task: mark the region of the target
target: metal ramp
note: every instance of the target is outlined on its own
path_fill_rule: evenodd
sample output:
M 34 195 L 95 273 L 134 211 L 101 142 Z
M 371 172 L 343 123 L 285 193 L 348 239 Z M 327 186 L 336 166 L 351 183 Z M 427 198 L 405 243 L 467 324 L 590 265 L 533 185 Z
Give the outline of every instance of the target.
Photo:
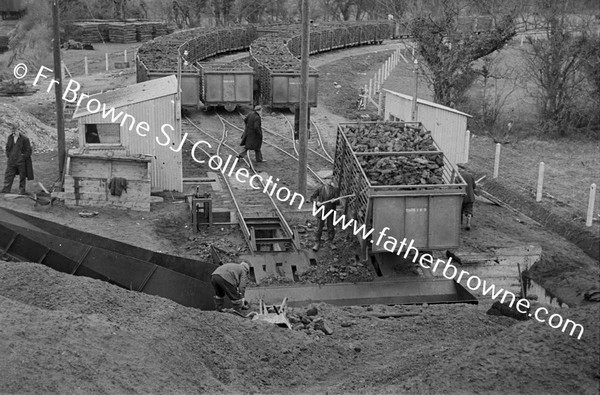
M 478 300 L 461 285 L 452 280 L 442 279 L 401 279 L 397 280 L 356 283 L 343 283 L 309 286 L 262 287 L 246 289 L 246 299 L 255 304 L 261 299 L 268 303 L 274 303 L 286 297 L 288 298 L 288 305 L 294 307 L 304 306 L 314 303 L 325 303 L 341 306 L 350 305 L 395 304 L 419 304 L 423 303 L 434 304 L 463 303 L 477 304 Z

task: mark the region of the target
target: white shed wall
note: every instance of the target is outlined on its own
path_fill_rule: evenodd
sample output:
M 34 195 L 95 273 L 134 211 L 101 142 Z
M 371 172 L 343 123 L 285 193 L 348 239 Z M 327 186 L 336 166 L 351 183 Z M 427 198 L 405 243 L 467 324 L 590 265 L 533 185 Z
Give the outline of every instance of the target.
M 151 168 L 151 185 L 154 190 L 168 190 L 183 191 L 182 168 L 182 151 L 174 152 L 179 146 L 181 142 L 181 135 L 180 122 L 175 119 L 175 94 L 165 96 L 134 104 L 121 107 L 115 109 L 117 114 L 122 111 L 136 119 L 131 130 L 131 117 L 121 127 L 121 145 L 133 155 L 140 154 L 152 156 Z M 85 123 L 113 123 L 110 115 L 104 119 L 101 112 L 83 116 L 79 119 L 80 147 L 84 145 Z M 162 125 L 171 125 L 172 129 L 166 126 L 165 131 L 170 137 L 170 143 L 167 147 L 157 143 L 156 139 L 163 143 L 167 141 L 161 130 Z M 136 133 L 136 128 L 142 122 L 146 122 L 149 126 L 150 131 L 140 130 L 141 134 L 148 134 L 144 137 Z M 121 122 L 122 117 L 116 122 Z
M 423 103 L 418 103 L 417 112 L 417 121 L 422 123 L 426 129 L 430 131 L 435 141 L 445 154 L 449 161 L 454 165 L 458 163 L 466 163 L 468 160 L 466 146 L 467 116 Z M 404 121 L 411 121 L 412 111 L 412 101 L 386 91 L 385 100 L 385 119 L 390 120 L 392 116 Z

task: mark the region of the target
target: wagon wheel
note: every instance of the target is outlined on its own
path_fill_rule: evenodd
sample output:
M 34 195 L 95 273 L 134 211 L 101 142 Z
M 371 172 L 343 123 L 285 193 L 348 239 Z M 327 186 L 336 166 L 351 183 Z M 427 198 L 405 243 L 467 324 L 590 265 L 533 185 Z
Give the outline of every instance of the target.
M 237 106 L 236 104 L 232 104 L 228 103 L 229 104 L 225 104 L 224 107 L 226 111 L 231 112 L 235 110 Z

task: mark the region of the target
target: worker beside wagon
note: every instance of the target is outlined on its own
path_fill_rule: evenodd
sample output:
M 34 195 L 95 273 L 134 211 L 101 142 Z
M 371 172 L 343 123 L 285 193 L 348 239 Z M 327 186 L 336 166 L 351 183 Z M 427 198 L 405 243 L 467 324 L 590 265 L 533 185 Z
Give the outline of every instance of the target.
M 263 159 L 261 151 L 262 141 L 263 136 L 261 120 L 262 110 L 262 106 L 256 106 L 252 112 L 244 119 L 245 125 L 245 129 L 242 135 L 240 146 L 244 146 L 244 150 L 238 155 L 239 160 L 243 158 L 249 150 L 254 150 L 255 154 L 255 159 L 257 163 L 265 162 Z
M 231 300 L 234 310 L 239 312 L 247 306 L 245 300 L 245 291 L 247 283 L 248 274 L 250 270 L 248 262 L 241 262 L 240 264 L 234 263 L 227 263 L 220 266 L 211 274 L 211 282 L 215 291 L 214 302 L 217 311 L 223 311 L 224 301 L 226 295 Z
M 466 230 L 471 230 L 471 220 L 473 216 L 473 205 L 475 201 L 475 195 L 476 183 L 472 175 L 465 171 L 461 169 L 460 174 L 465 181 L 467 185 L 466 190 L 466 195 L 463 199 L 461 211 L 461 225 L 462 223 L 462 217 L 466 215 Z
M 341 201 L 337 200 L 330 202 L 330 200 L 338 198 L 340 192 L 337 183 L 331 175 L 324 178 L 324 183 L 315 191 L 311 197 L 311 201 L 315 202 L 319 208 L 326 201 L 323 213 L 325 216 L 330 210 L 334 211 Z M 315 244 L 313 247 L 313 251 L 318 251 L 320 247 L 322 234 L 325 221 L 322 219 L 321 214 L 317 214 L 317 229 L 315 237 Z M 328 237 L 327 241 L 332 242 L 335 236 L 335 229 L 333 223 L 333 214 L 327 216 L 327 225 Z

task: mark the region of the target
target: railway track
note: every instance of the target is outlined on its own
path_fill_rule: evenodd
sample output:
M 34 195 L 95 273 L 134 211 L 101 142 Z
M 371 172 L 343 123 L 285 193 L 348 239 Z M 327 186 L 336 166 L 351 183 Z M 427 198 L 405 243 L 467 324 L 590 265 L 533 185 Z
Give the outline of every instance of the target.
M 278 182 L 271 177 L 265 180 L 262 175 L 258 173 L 250 161 L 243 160 L 249 166 L 234 169 L 239 160 L 236 159 L 237 153 L 232 146 L 232 137 L 228 135 L 230 127 L 224 119 L 217 114 L 222 127 L 220 136 L 201 128 L 187 116 L 182 124 L 182 133 L 187 133 L 197 141 L 203 140 L 206 136 L 217 145 L 215 152 L 211 153 L 198 144 L 197 149 L 201 150 L 209 157 L 216 155 L 222 159 L 224 163 L 233 163 L 230 167 L 224 168 L 220 171 L 220 175 L 232 198 L 238 217 L 241 230 L 252 253 L 261 252 L 289 252 L 301 250 L 298 233 L 290 227 L 272 196 L 276 187 L 273 183 Z M 236 180 L 238 174 L 248 173 L 247 182 Z M 215 159 L 213 167 L 217 164 Z
M 263 126 L 263 130 L 278 138 L 278 142 L 279 144 L 263 139 L 263 144 L 272 148 L 283 155 L 292 159 L 297 162 L 299 157 L 293 153 L 293 140 L 289 139 L 286 139 L 286 137 L 276 132 L 271 131 Z M 309 166 L 306 166 L 310 176 L 314 179 L 315 182 L 323 182 L 323 180 L 317 173 L 314 169 Z M 219 115 L 222 121 L 223 122 L 240 132 L 243 132 L 244 129 L 233 122 L 225 119 Z
M 333 159 L 326 150 L 324 146 L 320 130 L 314 121 L 310 121 L 312 127 L 309 133 L 308 146 L 308 151 L 320 157 L 331 164 L 335 161 Z M 290 138 L 294 146 L 294 150 L 297 156 L 299 156 L 296 145 L 296 141 L 294 138 L 294 124 L 293 126 L 294 118 L 290 122 L 290 117 L 282 113 L 280 114 L 285 120 L 290 130 L 291 136 Z

